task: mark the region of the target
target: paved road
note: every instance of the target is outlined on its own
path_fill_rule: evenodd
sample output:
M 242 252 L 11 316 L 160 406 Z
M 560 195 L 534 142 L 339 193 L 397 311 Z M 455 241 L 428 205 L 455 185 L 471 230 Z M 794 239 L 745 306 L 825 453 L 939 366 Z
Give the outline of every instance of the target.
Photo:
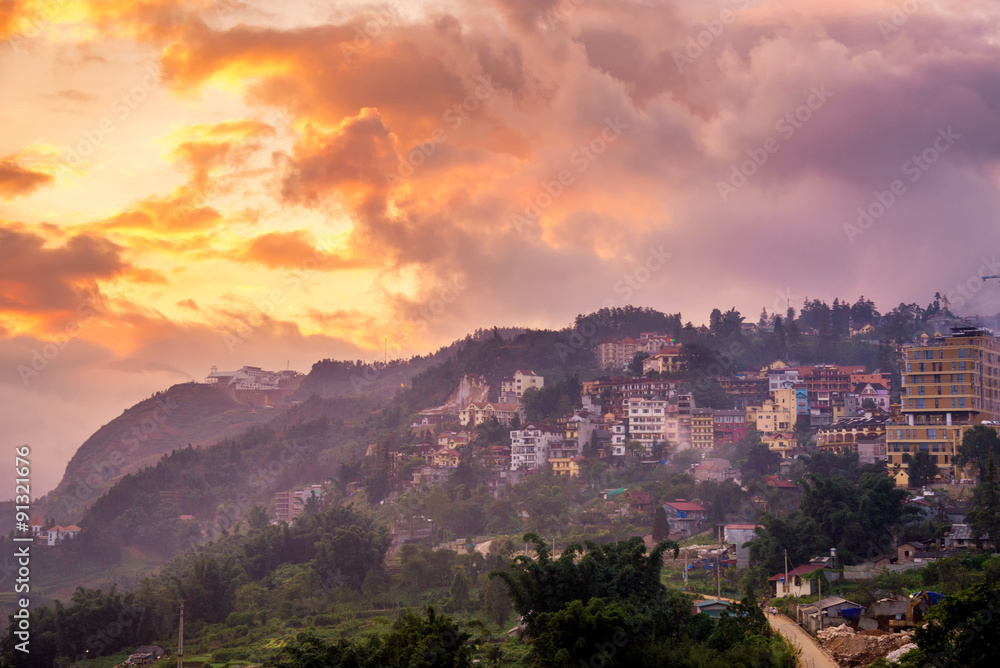
M 780 633 L 792 644 L 801 650 L 800 665 L 804 668 L 838 668 L 838 664 L 831 659 L 818 645 L 812 637 L 790 619 L 783 615 L 774 616 L 767 614 L 768 619 L 772 627 Z

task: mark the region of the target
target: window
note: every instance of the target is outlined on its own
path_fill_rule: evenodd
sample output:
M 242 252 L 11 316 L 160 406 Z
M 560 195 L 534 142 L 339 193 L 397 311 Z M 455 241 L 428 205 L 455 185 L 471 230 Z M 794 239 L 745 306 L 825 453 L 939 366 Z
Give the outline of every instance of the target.
M 928 428 L 927 431 L 927 436 L 925 437 L 933 439 L 937 438 L 937 429 L 935 428 Z
M 924 353 L 924 359 L 932 359 L 933 353 L 933 351 L 929 350 L 925 350 Z
M 907 372 L 912 372 L 912 363 L 908 363 L 907 366 Z
M 963 361 L 958 363 L 958 369 L 962 371 L 966 371 L 966 362 Z
M 917 394 L 920 395 L 924 395 L 925 393 L 925 387 L 921 385 L 921 386 L 918 387 L 918 391 Z
M 960 383 L 964 383 L 964 374 L 957 374 L 956 377 L 956 382 Z
M 919 363 L 918 367 L 918 371 L 922 372 L 926 371 L 926 367 L 925 363 Z
M 958 358 L 960 359 L 965 358 L 965 349 L 958 349 Z
M 958 400 L 958 407 L 961 408 L 965 408 L 966 406 L 966 399 L 963 397 L 959 397 Z
M 915 408 L 920 409 L 926 408 L 926 400 L 924 399 L 916 399 L 915 402 Z
M 958 394 L 958 386 L 954 385 L 952 385 L 951 388 L 951 393 L 954 394 Z

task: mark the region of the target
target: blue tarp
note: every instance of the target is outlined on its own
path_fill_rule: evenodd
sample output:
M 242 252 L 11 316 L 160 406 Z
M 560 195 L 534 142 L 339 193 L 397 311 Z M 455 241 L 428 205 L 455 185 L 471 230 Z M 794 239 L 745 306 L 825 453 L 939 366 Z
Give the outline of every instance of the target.
M 860 607 L 856 607 L 852 608 L 842 608 L 839 613 L 844 617 L 851 620 L 857 619 L 861 614 L 864 608 Z

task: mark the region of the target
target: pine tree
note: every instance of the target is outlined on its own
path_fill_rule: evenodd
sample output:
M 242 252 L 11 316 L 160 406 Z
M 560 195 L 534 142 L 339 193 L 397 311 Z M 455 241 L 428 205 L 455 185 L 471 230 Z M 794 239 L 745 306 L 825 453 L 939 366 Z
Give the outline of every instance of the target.
M 658 506 L 654 513 L 652 532 L 653 541 L 658 542 L 667 538 L 669 531 L 669 527 L 666 514 L 662 506 Z
M 461 568 L 456 570 L 452 583 L 450 592 L 451 598 L 451 605 L 454 610 L 459 610 L 463 609 L 468 605 L 470 589 L 469 582 Z
M 969 512 L 967 518 L 974 538 L 978 540 L 980 536 L 986 535 L 993 546 L 994 551 L 1000 544 L 1000 481 L 998 481 L 998 471 L 996 462 L 991 452 L 988 457 L 985 475 L 976 491 L 972 507 Z

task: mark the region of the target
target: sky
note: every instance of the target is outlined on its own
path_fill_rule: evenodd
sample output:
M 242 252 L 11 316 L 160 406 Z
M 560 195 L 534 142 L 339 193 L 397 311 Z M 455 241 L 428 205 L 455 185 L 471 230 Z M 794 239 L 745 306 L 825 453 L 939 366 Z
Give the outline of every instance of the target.
M 558 328 L 601 306 L 648 305 L 702 324 L 713 307 L 738 309 L 749 319 L 811 299 L 872 298 L 884 312 L 901 302 L 926 304 L 940 291 L 960 314 L 1000 312 L 1000 281 L 984 284 L 978 276 L 999 273 L 1000 5 L 994 2 L 775 0 L 700 1 L 506 0 L 395 3 L 127 0 L 0 0 L 0 445 L 32 445 L 35 495 L 56 485 L 72 453 L 96 429 L 156 390 L 244 365 L 305 370 L 321 358 L 369 359 L 426 353 L 477 328 L 498 325 Z

